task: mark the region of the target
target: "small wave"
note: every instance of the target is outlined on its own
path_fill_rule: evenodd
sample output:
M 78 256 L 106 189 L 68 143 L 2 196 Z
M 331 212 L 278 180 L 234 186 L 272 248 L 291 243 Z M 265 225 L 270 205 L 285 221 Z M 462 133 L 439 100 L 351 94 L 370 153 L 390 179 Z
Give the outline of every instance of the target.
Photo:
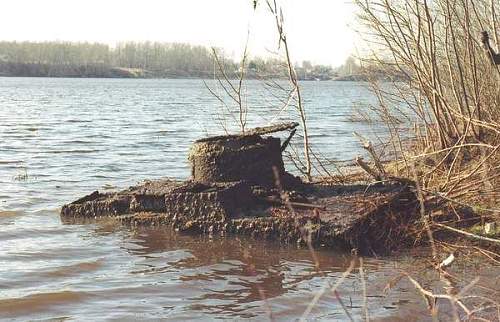
M 15 298 L 0 300 L 0 316 L 6 317 L 7 316 L 18 316 L 19 314 L 28 315 L 37 312 L 47 310 L 49 306 L 60 305 L 64 305 L 70 303 L 74 303 L 82 301 L 88 294 L 84 292 L 60 291 L 61 292 L 41 293 L 33 294 L 20 298 Z
M 327 137 L 330 135 L 324 134 L 310 134 L 309 137 L 312 138 L 320 138 Z
M 66 140 L 61 143 L 68 144 L 94 144 L 95 142 L 88 140 L 81 140 L 75 139 L 77 140 Z
M 70 120 L 65 120 L 66 123 L 92 123 L 92 121 L 90 120 L 73 119 L 68 119 Z
M 85 136 L 88 138 L 94 138 L 107 139 L 112 138 L 114 137 L 106 134 L 89 134 Z
M 0 165 L 3 164 L 17 164 L 24 163 L 24 161 L 20 160 L 0 160 Z
M 42 273 L 41 274 L 42 276 L 51 278 L 66 277 L 72 276 L 97 270 L 103 266 L 103 260 L 97 260 L 90 262 L 83 262 L 71 265 L 63 266 L 57 268 L 57 269 Z
M 95 174 L 91 176 L 92 178 L 103 179 L 112 179 L 116 177 L 109 175 Z
M 168 134 L 178 132 L 175 130 L 156 130 L 158 131 L 153 131 L 150 133 L 155 134 Z
M 114 185 L 110 184 L 105 184 L 101 187 L 105 190 L 111 190 L 116 189 L 118 188 Z
M 96 152 L 100 152 L 102 150 L 92 149 L 77 149 L 73 150 L 62 150 L 46 151 L 42 151 L 38 153 L 49 154 L 61 154 L 65 153 L 82 154 L 87 154 Z
M 139 156 L 142 154 L 134 151 L 130 151 L 132 152 L 118 152 L 117 155 L 122 156 Z
M 7 218 L 21 215 L 21 212 L 17 211 L 0 211 L 0 218 Z

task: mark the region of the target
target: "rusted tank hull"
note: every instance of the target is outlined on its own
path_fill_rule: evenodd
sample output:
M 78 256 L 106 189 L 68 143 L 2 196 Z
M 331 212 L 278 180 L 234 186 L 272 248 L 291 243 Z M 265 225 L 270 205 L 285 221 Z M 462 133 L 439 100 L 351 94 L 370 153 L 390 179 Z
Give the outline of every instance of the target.
M 305 185 L 288 194 L 295 197 L 291 199 L 290 203 L 271 201 L 281 197 L 275 189 L 264 189 L 242 181 L 236 182 L 203 184 L 191 181 L 182 183 L 168 180 L 151 181 L 116 193 L 101 194 L 97 192 L 62 207 L 61 215 L 64 221 L 71 222 L 104 217 L 110 217 L 124 223 L 135 225 L 164 225 L 183 232 L 214 234 L 221 235 L 236 234 L 277 240 L 288 243 L 303 243 L 310 242 L 316 245 L 339 246 L 356 249 L 365 253 L 385 253 L 403 245 L 407 239 L 409 228 L 417 219 L 415 196 L 411 187 L 398 184 L 375 186 L 337 186 Z

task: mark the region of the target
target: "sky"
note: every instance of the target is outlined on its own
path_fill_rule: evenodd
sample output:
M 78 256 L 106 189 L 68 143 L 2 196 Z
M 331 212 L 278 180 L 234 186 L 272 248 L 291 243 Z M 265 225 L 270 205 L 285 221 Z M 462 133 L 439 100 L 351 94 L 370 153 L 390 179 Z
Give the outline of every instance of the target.
M 112 45 L 122 41 L 142 41 L 185 42 L 199 45 L 223 47 L 229 55 L 237 58 L 242 52 L 249 33 L 249 54 L 256 56 L 267 56 L 277 50 L 277 34 L 273 19 L 264 0 L 258 0 L 257 10 L 253 11 L 252 0 L 1 0 L 0 29 L 0 40 L 33 41 L 47 41 L 51 40 L 104 42 Z M 340 65 L 354 50 L 355 33 L 352 29 L 354 18 L 354 7 L 345 0 L 280 0 L 284 15 L 286 31 L 293 61 L 298 62 L 309 60 L 316 64 Z

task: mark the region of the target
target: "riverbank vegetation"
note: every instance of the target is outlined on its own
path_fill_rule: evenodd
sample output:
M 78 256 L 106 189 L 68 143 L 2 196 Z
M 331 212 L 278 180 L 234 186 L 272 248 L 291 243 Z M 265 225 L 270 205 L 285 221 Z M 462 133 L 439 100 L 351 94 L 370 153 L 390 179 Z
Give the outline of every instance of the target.
M 469 262 L 477 254 L 494 265 L 500 264 L 498 226 L 500 219 L 500 67 L 495 60 L 499 48 L 500 2 L 491 0 L 467 1 L 438 0 L 434 1 L 418 0 L 412 1 L 390 0 L 354 0 L 359 10 L 360 30 L 367 47 L 362 59 L 365 64 L 378 67 L 386 75 L 408 74 L 406 81 L 394 76 L 390 84 L 380 82 L 377 77 L 372 77 L 370 86 L 378 101 L 364 115 L 387 126 L 390 137 L 375 144 L 362 140 L 373 161 L 370 165 L 357 162 L 373 180 L 382 181 L 394 179 L 412 183 L 419 198 L 421 223 L 412 229 L 416 244 L 428 245 L 431 253 L 429 264 L 436 269 L 444 286 L 431 290 L 420 284 L 417 278 L 404 273 L 396 279 L 391 288 L 403 278 L 409 281 L 426 301 L 432 316 L 437 319 L 443 302 L 451 304 L 452 320 L 497 319 L 499 304 L 495 298 L 481 298 L 474 289 L 478 279 L 472 277 L 468 280 L 458 279 L 449 268 L 456 261 Z

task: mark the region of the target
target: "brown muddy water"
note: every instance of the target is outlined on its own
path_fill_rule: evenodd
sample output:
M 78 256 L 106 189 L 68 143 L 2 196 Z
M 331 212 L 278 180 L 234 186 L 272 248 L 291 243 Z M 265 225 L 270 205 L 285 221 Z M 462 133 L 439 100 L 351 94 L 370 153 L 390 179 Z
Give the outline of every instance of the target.
M 0 321 L 180 320 L 262 320 L 290 321 L 298 320 L 319 291 L 337 282 L 354 259 L 356 267 L 334 294 L 326 292 L 307 316 L 307 320 L 330 321 L 350 320 L 345 310 L 357 321 L 363 319 L 365 299 L 371 320 L 417 321 L 431 319 L 424 301 L 406 279 L 385 293 L 384 286 L 402 271 L 408 272 L 426 287 L 437 290 L 443 285 L 424 259 L 413 254 L 389 258 L 365 258 L 363 268 L 366 281 L 366 296 L 364 296 L 358 258 L 338 250 L 316 249 L 317 267 L 308 249 L 273 242 L 234 237 L 196 236 L 180 234 L 163 227 L 128 227 L 108 220 L 83 225 L 62 222 L 59 216 L 60 206 L 96 189 L 103 190 L 126 187 L 146 178 L 170 177 L 184 179 L 189 175 L 186 159 L 189 143 L 202 135 L 220 133 L 220 128 L 213 116 L 218 103 L 209 97 L 200 80 L 133 80 L 0 78 Z M 313 82 L 303 84 L 310 109 L 313 141 L 322 147 L 322 153 L 338 159 L 351 159 L 361 151 L 351 131 L 368 131 L 368 125 L 347 121 L 356 102 L 369 101 L 370 96 L 359 83 Z M 500 270 L 486 265 L 460 262 L 452 269 L 458 278 L 457 287 L 462 288 L 474 277 L 480 277 L 473 292 L 493 298 L 498 297 Z M 254 125 L 273 119 L 265 93 L 248 98 L 255 110 L 249 119 Z M 452 319 L 450 305 L 439 302 L 442 321 Z M 383 129 L 375 127 L 369 132 L 374 136 L 384 136 Z M 258 82 L 249 84 L 249 92 L 260 93 Z M 294 116 L 282 115 L 279 119 L 286 120 Z

